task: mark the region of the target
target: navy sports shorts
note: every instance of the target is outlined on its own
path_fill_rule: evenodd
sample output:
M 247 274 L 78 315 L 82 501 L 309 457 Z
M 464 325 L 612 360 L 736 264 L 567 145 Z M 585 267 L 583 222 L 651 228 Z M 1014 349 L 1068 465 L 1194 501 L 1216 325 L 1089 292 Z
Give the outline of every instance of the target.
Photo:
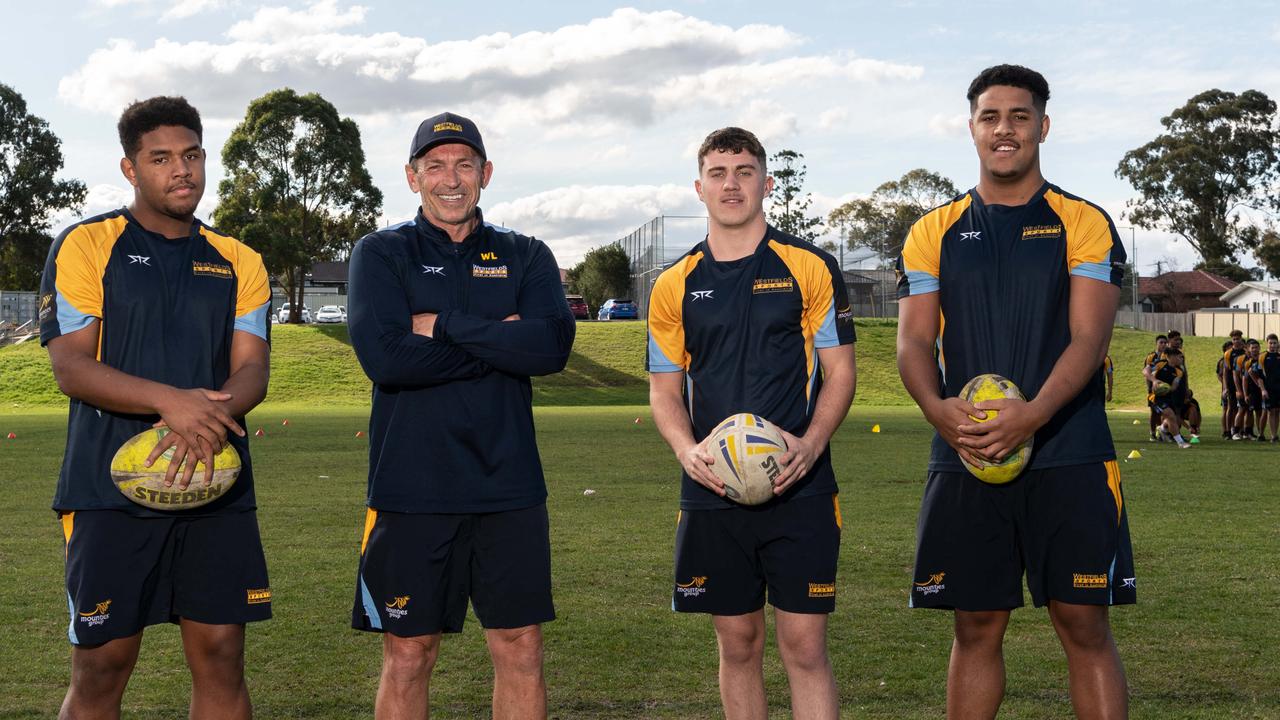
M 680 612 L 740 615 L 762 609 L 766 598 L 777 609 L 795 613 L 828 614 L 834 611 L 841 522 L 838 499 L 836 494 L 822 494 L 766 503 L 760 506 L 707 510 L 682 510 L 678 517 L 675 550 L 675 583 L 673 591 L 673 609 Z
M 1252 411 L 1263 410 L 1263 403 L 1260 389 L 1255 385 L 1246 392 L 1245 400 L 1242 406 Z
M 989 485 L 964 472 L 929 472 L 919 517 L 914 575 L 909 606 L 977 611 L 1010 609 L 1023 606 L 1023 571 L 1035 606 L 1045 606 L 1050 600 L 1083 605 L 1115 605 L 1136 603 L 1136 583 L 1125 507 L 1117 462 L 1111 461 L 1027 471 L 1008 485 Z
M 516 628 L 552 621 L 555 617 L 552 600 L 549 525 L 546 504 L 504 512 L 469 514 L 398 513 L 367 509 L 351 626 L 360 631 L 389 632 L 402 638 L 462 631 L 469 600 L 482 626 L 487 629 Z
M 1264 409 L 1280 409 L 1280 382 L 1276 382 L 1275 384 L 1267 383 L 1266 387 L 1268 395 L 1268 398 L 1264 400 L 1263 405 Z
M 75 645 L 90 646 L 137 634 L 147 626 L 186 619 L 207 624 L 239 624 L 271 618 L 271 594 L 255 511 L 196 517 L 139 517 L 116 510 L 81 510 L 60 515 L 66 543 L 66 586 L 70 616 L 69 639 Z

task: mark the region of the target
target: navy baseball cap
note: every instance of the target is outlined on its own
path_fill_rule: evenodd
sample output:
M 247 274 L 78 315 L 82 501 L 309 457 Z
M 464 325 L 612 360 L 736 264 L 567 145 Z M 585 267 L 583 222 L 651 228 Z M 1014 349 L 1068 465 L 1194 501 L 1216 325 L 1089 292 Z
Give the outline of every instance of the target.
M 411 142 L 410 162 L 436 145 L 453 142 L 466 144 L 476 150 L 483 159 L 488 160 L 481 136 L 475 123 L 468 118 L 449 112 L 444 112 L 423 121 L 419 126 Z

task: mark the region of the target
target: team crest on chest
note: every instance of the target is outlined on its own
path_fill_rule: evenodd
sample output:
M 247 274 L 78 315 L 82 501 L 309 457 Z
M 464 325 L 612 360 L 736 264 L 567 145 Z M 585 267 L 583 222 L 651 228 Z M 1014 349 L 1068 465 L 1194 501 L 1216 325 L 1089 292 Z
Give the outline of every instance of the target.
M 508 266 L 504 265 L 498 266 L 489 266 L 473 265 L 472 272 L 473 277 L 478 278 L 508 278 Z
M 758 278 L 754 280 L 752 288 L 752 294 L 783 292 L 793 292 L 795 283 L 794 278 L 790 277 L 783 278 Z
M 199 276 L 215 277 L 225 279 L 231 279 L 233 276 L 233 271 L 230 265 L 201 261 L 193 261 L 193 274 Z
M 1025 240 L 1034 239 L 1052 239 L 1061 238 L 1063 231 L 1063 227 L 1060 223 L 1053 225 L 1040 225 L 1024 226 L 1022 232 L 1021 239 Z

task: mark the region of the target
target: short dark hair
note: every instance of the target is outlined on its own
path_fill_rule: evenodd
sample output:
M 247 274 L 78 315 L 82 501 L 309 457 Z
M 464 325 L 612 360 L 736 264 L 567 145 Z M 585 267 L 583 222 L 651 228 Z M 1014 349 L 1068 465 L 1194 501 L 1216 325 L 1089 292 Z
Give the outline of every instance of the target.
M 1167 333 L 1168 339 L 1181 338 L 1181 333 L 1176 330 L 1172 330 Z
M 122 148 L 127 157 L 134 158 L 140 149 L 142 135 L 163 126 L 181 126 L 192 130 L 202 143 L 203 129 L 199 112 L 182 96 L 158 96 L 140 101 L 135 101 L 124 110 L 118 122 L 118 133 Z
M 761 143 L 753 133 L 744 129 L 732 126 L 715 130 L 706 137 L 699 149 L 697 157 L 699 172 L 702 170 L 704 158 L 713 151 L 720 151 L 730 153 L 737 153 L 745 151 L 753 155 L 759 162 L 762 173 L 767 171 L 767 159 L 765 151 Z
M 1031 93 L 1034 106 L 1043 115 L 1050 96 L 1047 80 L 1037 71 L 1019 65 L 1001 64 L 984 69 L 970 84 L 966 96 L 969 102 L 971 112 L 975 109 L 978 96 L 993 86 L 1009 86 L 1024 89 Z
M 1225 341 L 1222 346 L 1222 349 L 1224 352 L 1231 347 L 1233 343 L 1230 341 Z
M 1280 341 L 1280 336 L 1278 336 L 1274 333 L 1269 333 L 1266 338 L 1268 341 L 1273 340 L 1275 340 Z
M 1175 348 L 1171 348 L 1166 351 L 1166 356 L 1169 357 L 1177 356 L 1179 357 L 1183 355 L 1182 351 Z
M 1229 334 L 1231 338 L 1243 338 L 1243 332 L 1237 329 L 1233 329 Z
M 1250 338 L 1246 341 L 1246 345 L 1260 345 L 1259 341 L 1254 338 Z
M 1166 340 L 1168 339 L 1165 335 L 1161 334 L 1157 335 L 1155 339 L 1157 342 L 1161 340 Z

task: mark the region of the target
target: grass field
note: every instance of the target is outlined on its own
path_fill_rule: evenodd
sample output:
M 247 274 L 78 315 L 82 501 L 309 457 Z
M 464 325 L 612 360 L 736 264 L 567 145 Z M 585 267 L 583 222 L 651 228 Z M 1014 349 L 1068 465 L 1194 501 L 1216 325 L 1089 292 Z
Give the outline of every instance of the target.
M 1113 613 L 1115 632 L 1129 673 L 1134 718 L 1280 718 L 1280 569 L 1280 448 L 1209 440 L 1189 451 L 1142 442 L 1146 428 L 1131 425 L 1137 414 L 1115 413 L 1112 427 L 1121 456 L 1138 447 L 1145 457 L 1122 465 L 1139 577 L 1140 604 Z M 550 492 L 557 620 L 546 627 L 550 712 L 556 718 L 717 718 L 714 636 L 705 617 L 677 615 L 669 610 L 677 467 L 642 407 L 540 408 L 536 418 Z M 348 629 L 366 469 L 365 441 L 354 436 L 368 421 L 363 409 L 276 405 L 254 412 L 248 424 L 269 434 L 253 441 L 262 528 L 275 594 L 275 620 L 250 627 L 247 674 L 259 718 L 370 718 L 380 656 L 378 638 Z M 947 613 L 907 610 L 916 510 L 923 484 L 929 430 L 913 408 L 858 407 L 832 442 L 845 518 L 838 607 L 831 624 L 831 649 L 846 718 L 941 718 L 950 627 Z M 12 409 L 0 418 L 0 437 L 13 430 L 17 440 L 0 440 L 1 516 L 0 581 L 0 718 L 52 718 L 65 690 L 68 669 L 61 533 L 48 506 L 65 439 L 62 410 L 19 413 Z M 1016 612 L 1007 639 L 1008 692 L 1001 718 L 1069 717 L 1064 662 L 1044 611 L 1027 608 Z M 148 630 L 142 658 L 125 699 L 127 718 L 166 720 L 184 715 L 188 684 L 175 627 Z M 435 718 L 486 717 L 490 678 L 481 633 L 472 619 L 463 634 L 446 639 L 432 689 Z M 773 717 L 787 717 L 785 683 L 775 651 L 769 650 L 766 670 Z
M 647 378 L 644 370 L 645 326 L 637 322 L 579 323 L 573 354 L 564 372 L 534 381 L 534 403 L 543 406 L 593 406 L 648 403 Z M 351 349 L 345 325 L 273 326 L 272 373 L 268 404 L 284 402 L 319 407 L 362 407 L 369 403 L 370 387 Z M 66 401 L 54 384 L 45 351 L 32 342 L 0 350 L 0 414 L 40 408 L 63 408 Z M 912 405 L 898 378 L 894 358 L 896 320 L 858 320 L 859 405 Z M 1154 334 L 1117 328 L 1109 351 L 1117 367 L 1113 408 L 1141 408 L 1146 401 L 1140 365 L 1152 348 Z M 1222 338 L 1190 337 L 1186 343 L 1192 386 L 1201 398 L 1207 413 L 1216 404 L 1217 382 L 1214 373 Z

